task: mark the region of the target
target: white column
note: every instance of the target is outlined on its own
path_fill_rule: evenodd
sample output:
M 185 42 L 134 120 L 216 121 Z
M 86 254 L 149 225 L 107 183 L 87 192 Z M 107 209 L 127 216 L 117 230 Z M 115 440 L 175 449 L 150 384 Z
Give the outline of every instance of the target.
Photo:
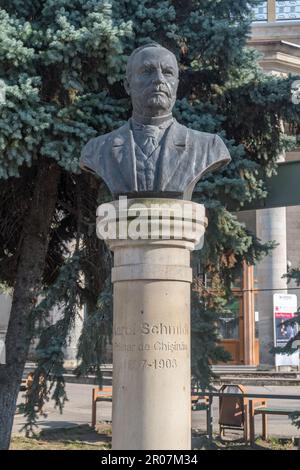
M 162 199 L 150 200 L 136 200 L 128 201 L 128 226 L 135 218 L 130 214 L 134 204 L 143 204 L 148 207 L 142 211 L 142 217 L 150 229 L 149 236 L 158 235 L 158 239 L 110 239 L 107 244 L 114 253 L 114 267 L 112 273 L 112 281 L 114 285 L 113 340 L 113 404 L 112 427 L 112 446 L 114 450 L 191 449 L 191 408 L 190 385 L 191 381 L 190 360 L 190 286 L 192 279 L 192 271 L 190 265 L 190 252 L 198 242 L 202 243 L 206 224 L 204 207 L 191 202 Z M 175 206 L 180 209 L 186 204 L 192 208 L 196 234 L 189 229 L 178 239 L 163 239 L 159 234 L 166 223 L 159 218 L 158 211 L 151 221 L 155 223 L 150 226 L 150 203 L 169 205 L 169 209 Z M 187 228 L 188 222 L 180 215 L 178 210 L 172 221 L 172 230 L 178 228 L 180 224 Z M 97 226 L 98 236 L 103 219 L 98 217 Z
M 278 245 L 273 251 L 258 264 L 256 278 L 258 282 L 258 289 L 263 289 L 258 291 L 257 298 L 257 309 L 259 312 L 259 329 L 260 351 L 260 364 L 275 364 L 274 355 L 270 354 L 270 349 L 274 344 L 273 311 L 273 294 L 277 292 L 283 293 L 287 286 L 286 279 L 281 277 L 287 272 L 287 254 L 286 231 L 286 208 L 265 209 L 256 211 L 257 223 L 257 236 L 264 242 L 274 240 Z
M 77 354 L 78 350 L 78 345 L 80 337 L 82 332 L 84 320 L 84 307 L 78 308 L 78 312 L 77 310 L 73 326 L 69 333 L 67 340 L 67 345 L 64 351 L 65 357 L 64 363 L 64 367 L 68 369 L 72 369 L 78 366 Z

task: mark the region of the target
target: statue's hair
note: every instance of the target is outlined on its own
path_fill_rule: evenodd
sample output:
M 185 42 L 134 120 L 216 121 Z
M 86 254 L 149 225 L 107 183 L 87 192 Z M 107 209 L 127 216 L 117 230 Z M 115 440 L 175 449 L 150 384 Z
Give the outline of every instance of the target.
M 175 55 L 169 50 L 158 43 L 156 42 L 150 42 L 135 49 L 128 58 L 126 70 L 126 76 L 128 80 L 130 80 L 132 72 L 132 65 L 134 57 L 143 50 L 151 47 L 160 48 L 165 50 L 175 58 L 177 64 L 177 60 Z

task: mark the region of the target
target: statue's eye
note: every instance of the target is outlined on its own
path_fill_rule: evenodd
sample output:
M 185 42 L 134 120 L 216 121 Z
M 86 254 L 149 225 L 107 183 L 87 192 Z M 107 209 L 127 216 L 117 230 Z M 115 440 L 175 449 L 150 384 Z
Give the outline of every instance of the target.
M 148 75 L 152 73 L 153 69 L 150 67 L 146 67 L 142 69 L 142 74 Z
M 170 76 L 174 75 L 174 73 L 172 69 L 164 69 L 163 71 L 164 75 L 170 75 Z

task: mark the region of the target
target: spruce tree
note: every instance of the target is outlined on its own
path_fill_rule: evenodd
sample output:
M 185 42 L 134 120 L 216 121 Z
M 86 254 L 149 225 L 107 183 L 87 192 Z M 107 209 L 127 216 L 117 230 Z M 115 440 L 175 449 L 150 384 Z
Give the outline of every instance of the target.
M 66 334 L 76 313 L 71 303 L 87 302 L 90 319 L 87 323 L 90 337 L 95 343 L 95 330 L 110 335 L 110 288 L 105 282 L 109 269 L 109 254 L 102 243 L 95 237 L 93 216 L 96 205 L 108 197 L 104 184 L 87 175 L 81 175 L 78 164 L 81 148 L 91 137 L 108 132 L 122 124 L 130 115 L 130 100 L 126 95 L 122 84 L 127 58 L 135 47 L 153 40 L 174 51 L 180 66 L 180 84 L 177 103 L 174 113 L 179 122 L 198 130 L 217 133 L 224 139 L 232 154 L 232 164 L 217 174 L 209 175 L 197 185 L 194 200 L 206 204 L 209 222 L 204 249 L 194 255 L 193 262 L 209 275 L 216 294 L 207 293 L 208 299 L 202 301 L 203 287 L 195 269 L 194 299 L 192 312 L 194 346 L 193 373 L 203 387 L 211 379 L 207 363 L 216 357 L 215 319 L 226 309 L 226 301 L 230 296 L 230 285 L 241 272 L 242 262 L 253 263 L 268 251 L 269 246 L 261 244 L 225 207 L 230 198 L 238 209 L 245 202 L 264 195 L 264 178 L 275 172 L 277 157 L 291 142 L 282 133 L 282 121 L 299 128 L 299 111 L 290 99 L 291 79 L 264 76 L 256 62 L 257 54 L 245 47 L 251 22 L 251 8 L 261 0 L 164 0 L 158 3 L 150 0 L 0 0 L 0 77 L 5 86 L 6 102 L 0 105 L 0 162 L 1 224 L 0 269 L 1 279 L 14 287 L 13 303 L 7 335 L 7 364 L 0 367 L 0 449 L 8 447 L 19 386 L 31 339 L 39 319 L 47 322 L 48 309 L 55 304 L 55 293 L 60 285 L 59 302 L 65 295 L 66 311 L 61 323 L 42 333 L 40 353 L 46 373 L 54 375 L 62 386 L 61 352 Z M 91 343 L 82 337 L 83 369 L 96 358 L 100 362 L 98 349 L 91 353 L 86 348 Z M 76 245 L 68 264 L 64 266 L 68 244 L 74 237 Z M 54 394 L 57 404 L 64 395 L 61 386 Z M 47 300 L 38 305 L 38 296 L 43 290 Z M 58 342 L 48 344 L 53 334 L 58 334 Z M 82 271 L 85 275 L 85 285 L 81 283 Z M 49 284 L 52 288 L 47 295 L 45 290 Z M 101 349 L 101 341 L 94 346 Z

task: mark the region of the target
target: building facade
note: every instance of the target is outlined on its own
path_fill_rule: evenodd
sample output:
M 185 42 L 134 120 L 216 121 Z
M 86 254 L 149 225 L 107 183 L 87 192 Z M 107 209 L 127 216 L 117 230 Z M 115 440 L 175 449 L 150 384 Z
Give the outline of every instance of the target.
M 260 348 L 260 364 L 274 364 L 274 357 L 270 352 L 270 348 L 274 343 L 273 308 L 273 294 L 278 293 L 292 293 L 298 296 L 298 307 L 300 303 L 299 290 L 294 283 L 287 283 L 284 277 L 290 267 L 296 268 L 300 267 L 300 206 L 294 207 L 284 207 L 239 213 L 239 218 L 263 241 L 275 240 L 278 245 L 269 256 L 265 257 L 263 261 L 255 267 L 255 278 L 257 282 L 256 308 L 259 318 L 258 329 Z M 255 9 L 255 20 L 252 26 L 252 32 L 249 46 L 256 48 L 261 54 L 260 65 L 266 73 L 285 76 L 292 75 L 300 75 L 300 0 L 283 1 L 267 0 Z M 299 151 L 287 152 L 280 158 L 285 161 L 300 160 L 300 148 Z

